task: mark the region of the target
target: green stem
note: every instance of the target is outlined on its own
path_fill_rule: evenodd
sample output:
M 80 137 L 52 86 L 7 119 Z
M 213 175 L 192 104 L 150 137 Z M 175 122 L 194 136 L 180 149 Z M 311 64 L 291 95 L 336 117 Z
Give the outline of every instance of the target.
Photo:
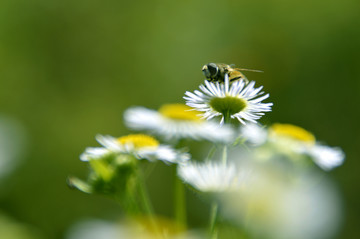
M 226 165 L 227 163 L 227 145 L 225 144 L 223 148 L 222 159 L 223 164 Z
M 227 162 L 227 146 L 225 143 L 223 149 L 222 160 L 223 164 L 226 164 Z M 223 115 L 224 119 L 224 124 L 229 124 L 231 123 L 231 119 L 230 114 L 231 113 L 227 112 Z
M 139 188 L 139 192 L 144 211 L 147 215 L 151 216 L 155 213 L 153 213 L 153 209 L 147 192 L 145 188 L 144 181 L 142 177 L 143 176 L 140 176 L 141 173 L 139 172 L 138 184 Z
M 214 155 L 217 149 L 216 145 L 214 144 L 211 148 L 205 160 L 205 161 L 209 161 Z
M 125 196 L 121 195 L 115 195 L 113 196 L 114 200 L 118 202 L 119 204 L 123 209 L 127 215 L 131 217 L 139 215 L 141 212 L 141 211 L 138 204 L 135 200 L 135 198 L 133 194 L 129 193 L 129 194 Z
M 224 120 L 224 124 L 230 124 L 231 123 L 231 119 L 230 112 L 228 111 L 223 113 Z
M 146 190 L 145 183 L 142 173 L 142 172 L 139 168 L 138 173 L 138 188 L 139 192 L 140 200 L 142 204 L 142 208 L 144 212 L 144 214 L 148 216 L 149 220 L 154 232 L 157 234 L 159 234 L 160 233 L 155 220 L 154 215 L 154 211 L 148 194 Z
M 178 178 L 177 173 L 177 167 L 174 167 L 173 176 L 174 174 L 174 215 L 175 221 L 177 225 L 181 230 L 182 228 L 187 226 L 186 209 L 185 190 L 184 183 Z M 185 139 L 181 139 L 175 144 L 175 148 L 180 148 L 186 145 L 187 145 L 188 141 Z
M 182 226 L 186 227 L 186 207 L 185 194 L 185 190 L 183 182 L 177 177 L 176 172 L 175 174 L 175 182 L 174 193 L 175 215 L 175 222 L 176 220 L 178 226 L 182 227 Z
M 210 224 L 210 238 L 213 239 L 217 239 L 218 237 L 217 216 L 218 218 L 218 203 L 214 202 L 211 207 Z

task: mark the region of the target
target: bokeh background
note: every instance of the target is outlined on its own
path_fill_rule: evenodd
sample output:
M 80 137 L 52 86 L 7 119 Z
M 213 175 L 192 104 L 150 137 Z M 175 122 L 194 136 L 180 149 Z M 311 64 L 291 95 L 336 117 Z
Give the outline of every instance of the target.
M 105 197 L 88 195 L 68 188 L 65 180 L 71 175 L 86 177 L 89 168 L 77 158 L 87 146 L 97 146 L 94 137 L 98 133 L 116 135 L 129 134 L 122 121 L 123 111 L 130 106 L 141 105 L 155 109 L 165 103 L 183 102 L 183 92 L 195 90 L 204 79 L 200 67 L 209 62 L 224 62 L 244 68 L 263 70 L 264 73 L 247 72 L 247 77 L 264 86 L 274 104 L 273 111 L 262 118 L 262 123 L 291 123 L 304 127 L 331 146 L 341 146 L 347 156 L 345 164 L 329 173 L 341 193 L 344 203 L 344 222 L 337 238 L 356 238 L 360 233 L 359 149 L 360 137 L 359 117 L 360 63 L 360 4 L 358 0 L 312 0 L 294 1 L 276 0 L 178 1 L 144 0 L 132 1 L 110 0 L 106 1 L 72 0 L 53 1 L 39 0 L 1 0 L 0 5 L 0 120 L 3 138 L 15 166 L 10 163 L 8 172 L 0 178 L 0 212 L 10 220 L 21 223 L 41 238 L 63 238 L 70 225 L 83 218 L 115 218 L 122 212 L 115 203 Z M 157 186 L 169 173 L 160 166 L 150 189 L 156 207 L 165 215 L 172 214 L 168 190 L 172 185 Z M 193 214 L 194 224 L 199 219 Z

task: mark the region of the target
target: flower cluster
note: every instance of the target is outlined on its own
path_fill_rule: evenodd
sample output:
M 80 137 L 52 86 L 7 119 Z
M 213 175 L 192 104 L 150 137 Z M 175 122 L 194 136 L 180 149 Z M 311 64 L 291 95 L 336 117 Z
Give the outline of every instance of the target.
M 329 201 L 326 195 L 331 194 L 332 187 L 309 189 L 321 170 L 328 171 L 342 164 L 345 157 L 344 153 L 340 148 L 327 146 L 316 140 L 314 135 L 302 128 L 289 124 L 274 124 L 268 127 L 262 125 L 257 121 L 272 109 L 273 103 L 263 103 L 270 95 L 262 91 L 263 87 L 255 87 L 255 82 L 241 77 L 229 79 L 229 74 L 225 73 L 222 79 L 220 74 L 216 78 L 207 80 L 193 92 L 185 91 L 185 103 L 165 104 L 157 110 L 139 106 L 130 107 L 124 113 L 125 126 L 138 133 L 117 137 L 106 135 L 97 135 L 96 139 L 100 146 L 87 148 L 80 156 L 80 160 L 89 163 L 91 171 L 86 181 L 73 177 L 69 179 L 70 185 L 86 193 L 102 193 L 118 199 L 124 210 L 131 215 L 147 216 L 152 232 L 161 237 L 169 228 L 160 228 L 156 221 L 150 198 L 147 192 L 143 170 L 160 161 L 173 168 L 174 183 L 174 223 L 184 236 L 184 228 L 188 228 L 186 217 L 185 186 L 212 204 L 209 229 L 212 238 L 217 238 L 220 228 L 218 217 L 223 207 L 223 217 L 234 221 L 233 225 L 249 230 L 247 233 L 259 237 L 265 235 L 270 238 L 299 238 L 294 234 L 299 228 L 313 233 L 306 234 L 306 238 L 322 238 L 326 230 L 323 225 L 330 225 L 333 221 L 328 224 L 315 224 L 311 219 L 294 222 L 291 218 L 297 213 L 301 219 L 305 210 L 316 218 L 326 221 L 322 215 L 336 211 L 337 205 Z M 189 152 L 191 148 L 191 141 L 202 141 L 207 146 L 213 144 L 206 157 L 192 157 Z M 314 203 L 315 198 L 321 198 L 327 206 L 321 207 L 318 203 Z M 304 210 L 298 210 L 295 204 L 304 205 Z M 210 70 L 206 76 L 210 78 L 213 74 Z M 298 202 L 298 197 L 303 199 L 305 203 Z

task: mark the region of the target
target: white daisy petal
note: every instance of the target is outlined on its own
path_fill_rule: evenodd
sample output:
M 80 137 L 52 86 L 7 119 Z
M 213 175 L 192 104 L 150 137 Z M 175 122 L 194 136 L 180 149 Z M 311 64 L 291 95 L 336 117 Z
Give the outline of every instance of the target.
M 111 151 L 105 148 L 101 147 L 89 147 L 85 149 L 85 152 L 80 155 L 80 160 L 83 161 L 89 161 L 93 159 L 100 159 L 105 157 L 110 154 L 111 154 Z
M 203 163 L 189 162 L 189 163 L 182 165 L 178 168 L 178 174 L 184 181 L 200 191 L 207 192 L 220 192 L 238 190 L 243 183 L 245 176 L 244 172 L 240 172 L 236 169 L 235 165 L 227 165 L 220 162 L 207 162 Z
M 259 95 L 263 93 L 264 92 L 260 92 L 260 90 L 264 87 L 262 86 L 258 87 L 260 88 L 254 89 L 255 90 L 251 92 L 248 97 L 250 98 L 255 97 L 257 96 L 255 95 Z
M 134 156 L 139 159 L 146 159 L 150 161 L 160 160 L 166 163 L 183 163 L 191 158 L 188 153 L 184 153 L 174 149 L 169 146 L 165 145 L 159 145 L 159 142 L 157 140 L 150 136 L 142 134 L 134 134 L 132 135 L 124 136 L 119 138 L 115 138 L 111 136 L 96 135 L 96 140 L 105 147 L 101 148 L 87 148 L 86 150 L 80 157 L 81 160 L 86 161 L 103 157 L 109 154 L 129 154 Z
M 104 136 L 105 135 L 97 135 L 96 138 L 97 141 L 106 148 L 112 151 L 121 151 L 122 149 L 122 147 L 116 142 L 116 138 L 113 137 L 108 135 Z
M 130 108 L 125 112 L 124 117 L 124 119 L 128 126 L 129 127 L 133 129 L 139 130 L 143 130 L 143 129 L 156 127 L 160 117 L 158 113 L 156 111 L 148 109 L 144 107 L 132 107 L 134 108 Z
M 268 98 L 269 96 L 269 94 L 267 94 L 265 95 L 253 100 L 250 101 L 253 103 L 257 103 L 263 100 Z
M 204 103 L 192 103 L 188 106 L 197 107 L 197 111 L 204 112 L 193 120 L 189 119 L 172 118 L 169 116 L 164 115 L 160 112 L 142 107 L 132 107 L 125 111 L 124 116 L 125 124 L 130 128 L 136 130 L 144 130 L 156 135 L 158 135 L 169 141 L 178 140 L 184 138 L 190 138 L 196 140 L 207 140 L 213 142 L 232 142 L 235 138 L 235 132 L 229 127 L 220 127 L 217 123 L 204 120 L 200 117 L 211 118 L 215 116 L 214 114 L 208 111 L 208 105 Z M 178 104 L 171 104 L 167 107 L 185 107 L 183 112 L 185 116 L 188 114 L 196 116 L 200 113 L 195 111 L 186 105 Z M 99 141 L 104 145 L 112 145 L 110 140 L 102 140 Z
M 225 95 L 229 93 L 229 79 L 227 73 L 225 76 L 225 81 L 224 79 L 225 87 L 224 85 L 225 90 L 224 91 Z
M 180 153 L 176 151 L 169 146 L 165 145 L 160 145 L 156 150 L 149 148 L 139 149 L 137 153 L 140 159 L 141 158 L 145 158 L 151 161 L 157 160 L 161 160 L 165 163 L 177 163 L 181 164 L 185 162 L 190 159 L 190 155 L 187 153 Z
M 187 98 L 194 99 L 192 100 L 197 100 L 201 101 L 203 99 L 197 95 L 192 93 L 193 92 L 188 92 L 188 90 L 185 94 L 189 97 L 185 97 Z M 197 93 L 197 91 L 194 92 Z
M 345 155 L 343 151 L 339 148 L 335 148 L 323 145 L 315 145 L 309 152 L 311 156 L 312 156 L 314 161 L 318 166 L 324 170 L 330 170 L 343 164 L 345 157 Z
M 266 135 L 268 134 L 267 130 L 261 127 L 256 124 L 249 124 L 247 125 L 242 127 L 241 130 L 241 134 L 246 140 L 252 144 L 257 145 L 261 145 L 265 143 L 267 139 L 268 136 Z

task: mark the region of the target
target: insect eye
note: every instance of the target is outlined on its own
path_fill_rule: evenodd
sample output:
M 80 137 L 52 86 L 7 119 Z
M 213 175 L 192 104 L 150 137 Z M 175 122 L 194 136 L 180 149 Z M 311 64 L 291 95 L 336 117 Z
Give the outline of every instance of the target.
M 207 66 L 211 76 L 216 76 L 217 72 L 218 74 L 218 69 L 217 65 L 213 63 L 209 63 Z

